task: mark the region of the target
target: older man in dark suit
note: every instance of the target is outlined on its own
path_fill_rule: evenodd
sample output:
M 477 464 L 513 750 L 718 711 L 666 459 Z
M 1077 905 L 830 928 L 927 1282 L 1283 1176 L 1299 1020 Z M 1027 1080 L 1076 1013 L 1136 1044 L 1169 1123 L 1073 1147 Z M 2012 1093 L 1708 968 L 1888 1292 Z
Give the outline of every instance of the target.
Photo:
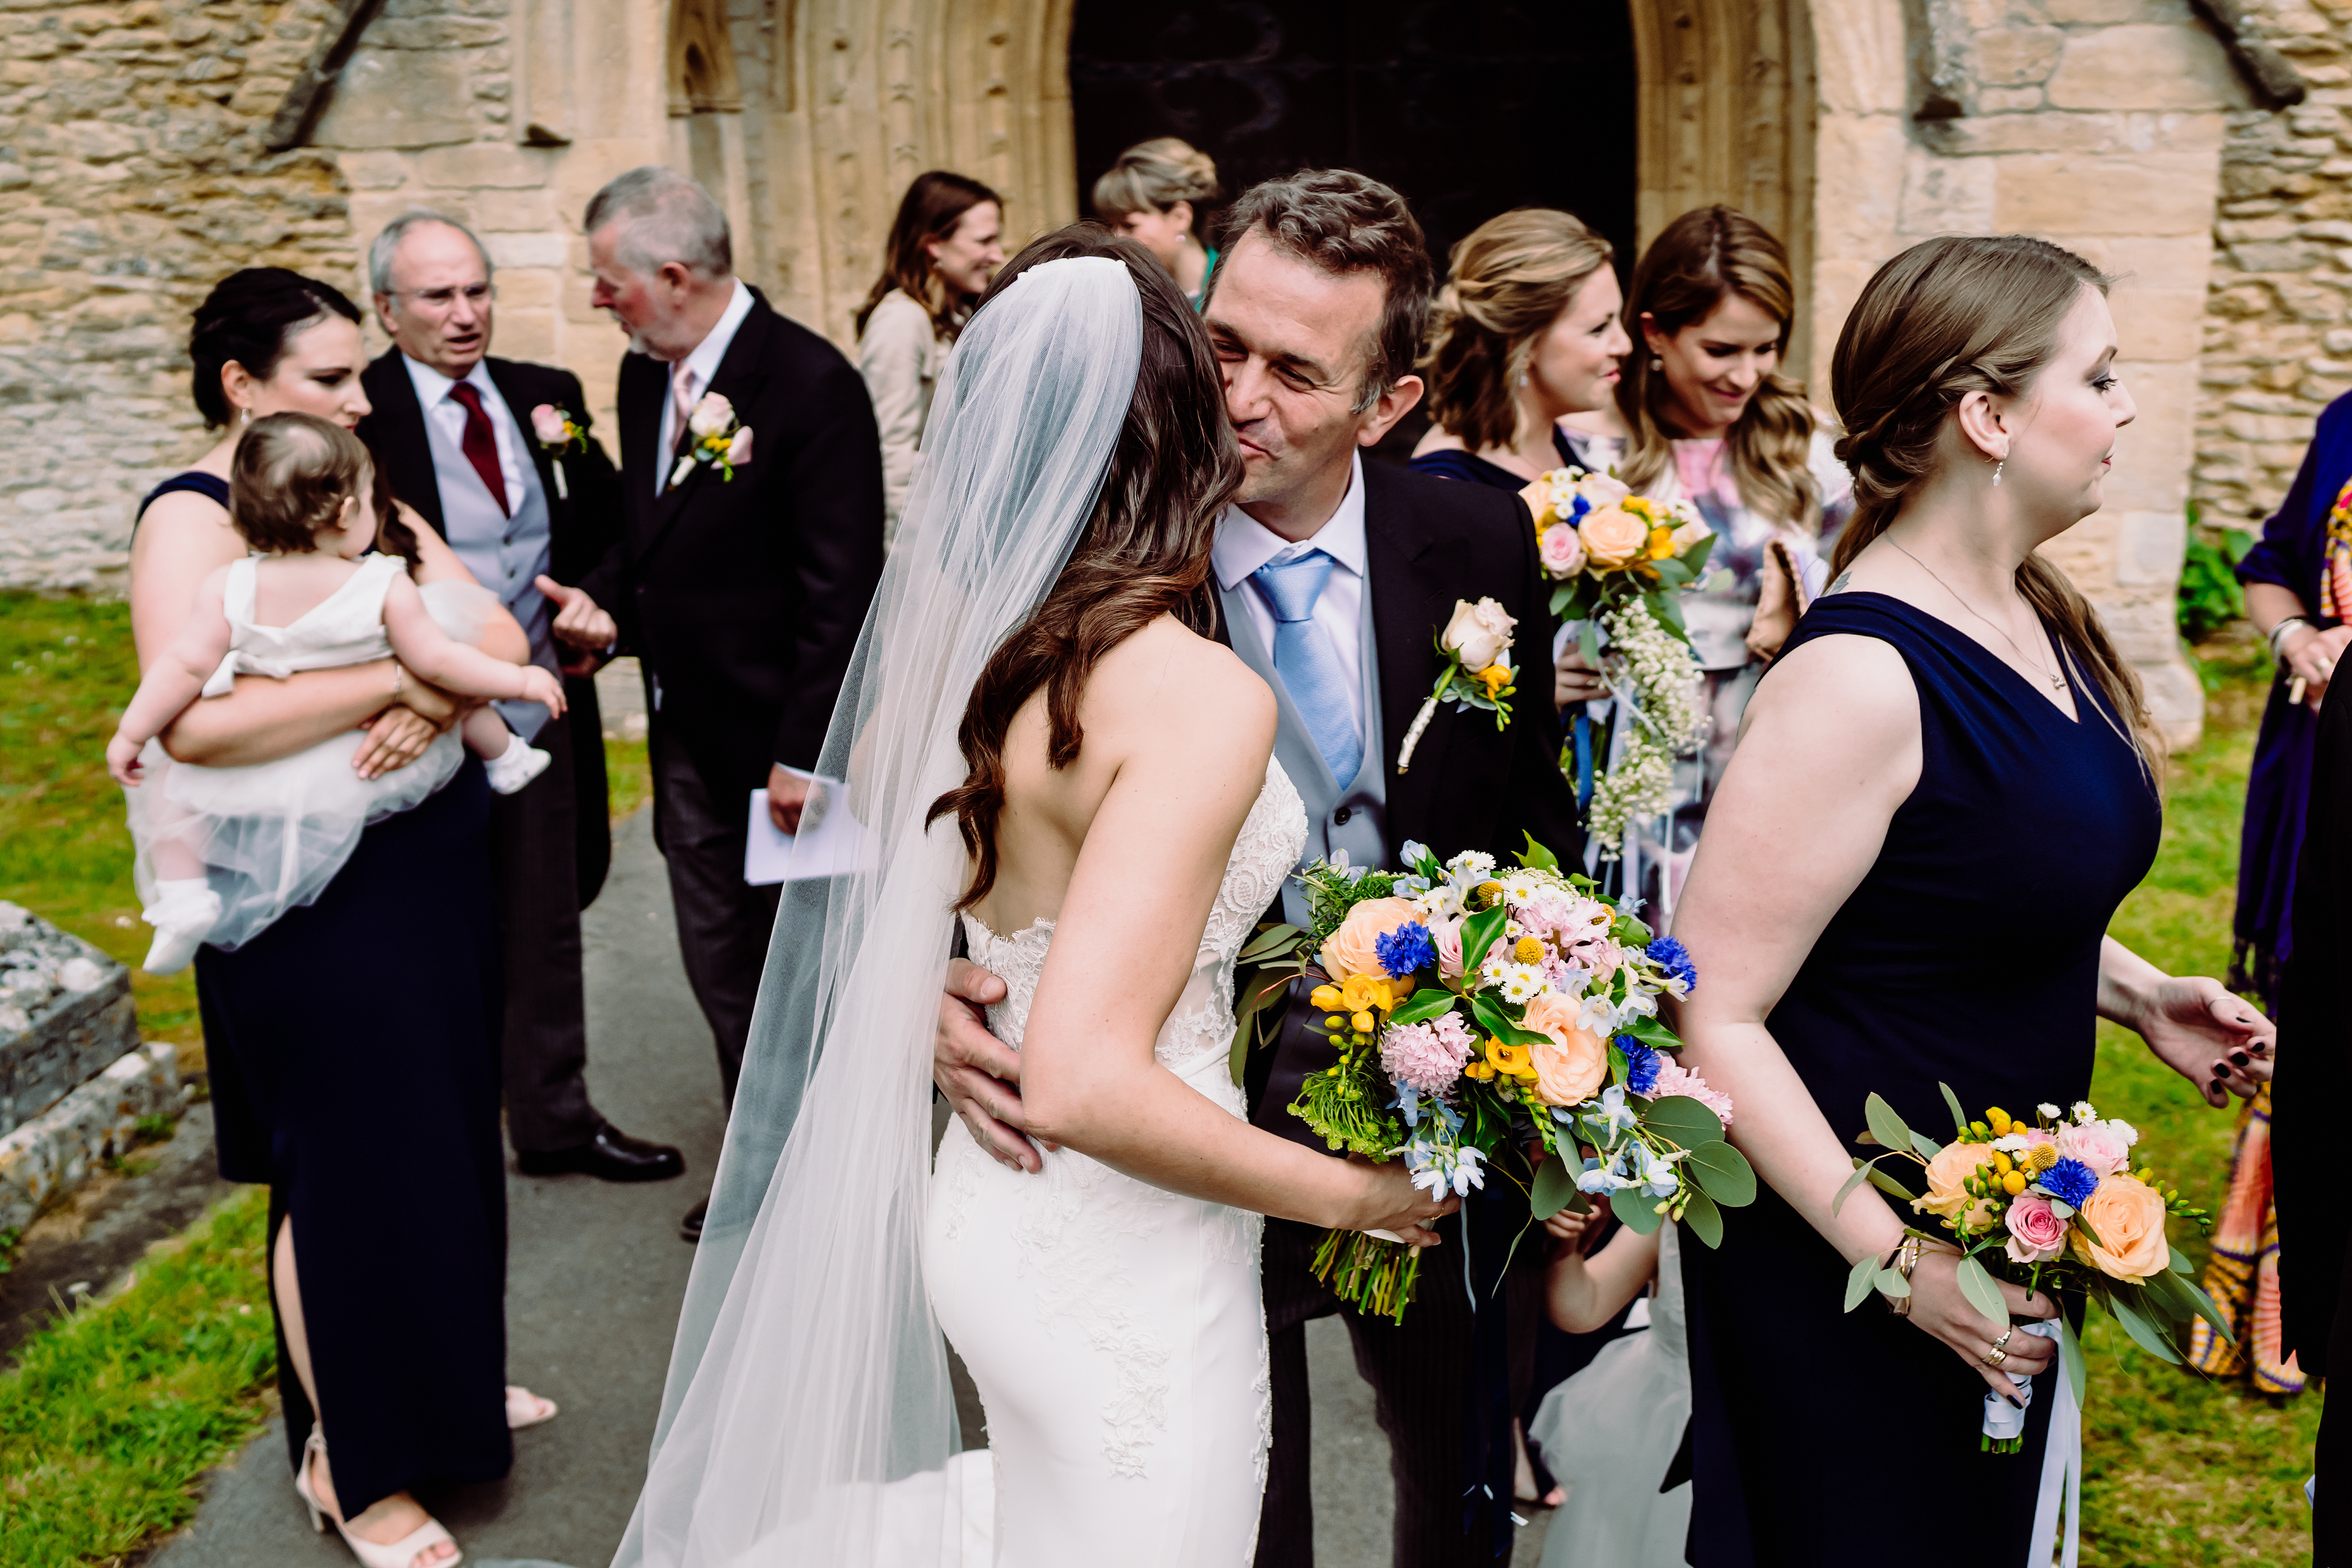
M 537 585 L 550 572 L 569 577 L 601 558 L 618 533 L 619 484 L 609 459 L 592 437 L 575 449 L 536 438 L 532 410 L 561 410 L 584 431 L 588 418 L 579 381 L 566 370 L 488 357 L 493 325 L 492 267 L 485 247 L 460 222 L 420 210 L 390 224 L 370 249 L 373 304 L 394 344 L 361 378 L 374 410 L 357 429 L 384 466 L 395 494 L 446 539 L 479 582 L 498 595 L 529 635 L 534 663 L 557 670 L 551 607 Z M 546 771 L 517 793 L 496 798 L 492 821 L 507 996 L 502 1062 L 509 1134 L 526 1174 L 587 1173 L 615 1182 L 667 1179 L 684 1172 L 678 1151 L 624 1135 L 593 1109 L 583 1078 L 587 1057 L 580 913 L 600 889 L 610 858 L 606 773 L 591 665 L 567 672 L 568 719 L 554 721 L 536 703 L 497 704 L 511 729 L 549 754 Z
M 617 386 L 625 496 L 621 541 L 574 590 L 558 590 L 557 636 L 583 648 L 623 641 L 639 655 L 647 679 L 658 838 L 667 862 L 681 948 L 689 979 L 715 1036 L 724 1088 L 732 1101 L 778 900 L 776 889 L 744 882 L 751 792 L 764 788 L 774 825 L 793 832 L 850 656 L 883 567 L 883 486 L 878 433 L 861 377 L 829 342 L 776 312 L 734 273 L 725 213 L 698 183 L 654 165 L 619 176 L 595 195 L 584 217 L 597 306 L 610 310 L 633 338 Z M 700 1237 L 700 1205 L 681 1224 L 688 1240 Z

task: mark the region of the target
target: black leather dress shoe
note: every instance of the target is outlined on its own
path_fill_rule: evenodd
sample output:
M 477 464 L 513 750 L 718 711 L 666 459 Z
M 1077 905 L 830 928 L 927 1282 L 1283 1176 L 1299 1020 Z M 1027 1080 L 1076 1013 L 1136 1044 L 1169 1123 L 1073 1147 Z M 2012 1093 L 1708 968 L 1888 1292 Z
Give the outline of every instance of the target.
M 587 1143 L 553 1152 L 520 1151 L 516 1158 L 521 1173 L 537 1176 L 584 1173 L 610 1182 L 646 1182 L 670 1179 L 683 1174 L 686 1165 L 678 1149 L 629 1137 L 607 1122 Z
M 709 1199 L 706 1198 L 696 1205 L 680 1220 L 679 1232 L 682 1238 L 690 1244 L 698 1244 L 703 1229 Z

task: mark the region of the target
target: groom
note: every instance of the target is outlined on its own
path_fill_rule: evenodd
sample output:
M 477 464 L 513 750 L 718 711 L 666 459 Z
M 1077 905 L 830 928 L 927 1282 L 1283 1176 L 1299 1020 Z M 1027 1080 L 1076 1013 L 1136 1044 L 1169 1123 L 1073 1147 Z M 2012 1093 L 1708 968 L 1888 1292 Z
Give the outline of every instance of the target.
M 1514 495 L 1360 459 L 1415 404 L 1423 386 L 1412 372 L 1433 279 L 1420 227 L 1394 190 L 1350 171 L 1315 171 L 1253 186 L 1234 205 L 1203 317 L 1223 367 L 1226 401 L 1247 470 L 1236 504 L 1222 519 L 1212 563 L 1221 606 L 1220 637 L 1269 682 L 1280 706 L 1276 753 L 1307 805 L 1307 860 L 1346 850 L 1353 864 L 1395 867 L 1404 840 L 1423 841 L 1442 857 L 1474 848 L 1507 859 L 1529 833 L 1569 860 L 1582 848 L 1572 796 L 1557 766 L 1559 740 L 1546 675 L 1525 689 L 1505 730 L 1487 712 L 1440 710 L 1401 774 L 1399 743 L 1439 674 L 1433 639 L 1457 601 L 1493 597 L 1517 619 L 1513 664 L 1546 672 L 1552 629 L 1530 517 Z M 1345 1312 L 1359 1370 L 1374 1388 L 1398 1485 L 1393 1562 L 1401 1568 L 1492 1563 L 1509 1505 L 1508 1431 L 1500 1392 L 1501 1321 L 1511 1324 L 1516 1383 L 1524 1388 L 1540 1287 L 1541 1247 L 1525 1244 L 1479 1336 L 1463 1281 L 1461 1216 L 1440 1222 L 1448 1263 L 1423 1268 L 1418 1298 L 1401 1325 Z M 1272 1357 L 1274 1439 L 1255 1561 L 1269 1568 L 1313 1562 L 1306 1321 L 1343 1310 L 1307 1268 L 1318 1234 L 1295 1222 L 1269 1220 L 1264 1236 L 1264 1298 Z M 1017 1056 L 988 1036 L 971 1006 L 1003 995 L 996 977 L 958 960 L 942 1008 L 934 1078 L 985 1150 L 1034 1171 L 1039 1159 L 1021 1132 Z M 1319 1150 L 1320 1142 L 1286 1109 L 1305 1078 L 1333 1057 L 1297 985 L 1276 1043 L 1252 1055 L 1246 1079 L 1256 1125 Z M 1497 1195 L 1473 1223 L 1473 1243 L 1525 1221 Z M 1493 1499 L 1464 1497 L 1472 1439 L 1480 1472 L 1502 1477 Z M 1266 917 L 1306 923 L 1294 886 Z M 1474 1342 L 1494 1356 L 1474 1365 Z

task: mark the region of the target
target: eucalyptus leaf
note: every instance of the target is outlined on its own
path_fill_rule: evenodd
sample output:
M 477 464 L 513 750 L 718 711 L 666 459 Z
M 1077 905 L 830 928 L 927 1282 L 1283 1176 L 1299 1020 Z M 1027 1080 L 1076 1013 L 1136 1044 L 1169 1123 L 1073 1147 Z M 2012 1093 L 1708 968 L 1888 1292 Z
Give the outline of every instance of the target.
M 1851 1313 L 1872 1293 L 1880 1261 L 1876 1255 L 1866 1255 L 1853 1265 L 1850 1272 L 1845 1293 L 1844 1310 Z
M 2166 1269 L 2154 1274 L 2139 1288 L 2141 1299 L 2152 1317 L 2158 1312 L 2175 1322 L 2188 1322 L 2197 1316 L 2196 1304 L 2179 1290 L 2179 1278 Z
M 1874 1134 L 1866 1131 L 1855 1136 L 1853 1142 L 1858 1145 L 1868 1147 L 1885 1147 Z
M 1956 1135 L 1965 1135 L 1969 1130 L 1969 1119 L 1958 1097 L 1948 1085 L 1939 1081 L 1938 1087 L 1952 1114 L 1956 1128 Z
M 1916 1195 L 1905 1187 L 1902 1184 L 1874 1164 L 1869 1168 L 1868 1178 L 1873 1185 L 1889 1195 L 1906 1202 L 1916 1201 Z
M 1957 1268 L 1957 1280 L 1964 1295 L 1974 1308 L 1999 1327 L 2009 1323 L 2009 1309 L 1998 1284 L 1981 1264 L 1971 1257 L 1962 1258 Z
M 1873 1092 L 1866 1098 L 1864 1110 L 1869 1129 L 1879 1143 L 1891 1150 L 1912 1148 L 1912 1136 L 1906 1123 L 1879 1094 Z
M 1832 1218 L 1837 1215 L 1845 1199 L 1860 1185 L 1873 1174 L 1874 1166 L 1872 1163 L 1854 1156 L 1854 1171 L 1843 1185 L 1833 1199 L 1832 1208 Z
M 1896 1268 L 1885 1268 L 1878 1273 L 1874 1286 L 1883 1294 L 1897 1299 L 1907 1298 L 1911 1293 L 1911 1284 Z
M 1554 588 L 1550 599 L 1549 609 L 1556 620 L 1564 618 L 1562 613 L 1575 591 L 1572 585 L 1563 585 Z
M 1652 591 L 1642 595 L 1645 605 L 1651 612 L 1653 619 L 1672 637 L 1688 646 L 1689 640 L 1675 595 Z
M 2078 1408 L 2083 1405 L 2086 1390 L 2087 1370 L 2084 1353 L 2072 1326 L 2062 1314 L 2058 1321 L 2060 1328 L 2059 1340 L 2060 1359 L 2065 1374 L 2070 1382 L 2074 1401 Z
M 2181 1359 L 2159 1327 L 2144 1315 L 2137 1306 L 2129 1300 L 2126 1292 L 2118 1290 L 2108 1293 L 2106 1303 L 2111 1313 L 2132 1339 L 2148 1352 L 2171 1364 L 2180 1364 Z
M 1587 616 L 1580 620 L 1579 637 L 1580 649 L 1587 664 L 1596 669 L 1600 668 L 1601 656 L 1596 618 Z
M 1548 1219 L 1568 1205 L 1571 1198 L 1578 1195 L 1571 1162 L 1559 1156 L 1546 1160 L 1537 1170 L 1532 1186 L 1530 1200 L 1533 1217 L 1538 1221 Z
M 1673 589 L 1684 587 L 1694 579 L 1695 574 L 1682 561 L 1667 558 L 1652 563 L 1658 575 L 1659 582 L 1666 588 Z
M 1458 999 L 1453 992 L 1437 988 L 1423 988 L 1398 1006 L 1391 1016 L 1391 1023 L 1397 1025 L 1407 1025 L 1428 1020 L 1441 1016 L 1451 1009 Z
M 1256 936 L 1241 950 L 1236 960 L 1237 963 L 1247 963 L 1278 951 L 1287 951 L 1295 947 L 1304 939 L 1305 933 L 1296 927 L 1286 923 L 1277 923 L 1260 928 Z
M 2209 1295 L 2193 1279 L 2175 1276 L 2191 1303 L 2196 1313 L 2214 1328 L 2223 1338 L 2226 1342 L 2233 1346 L 2237 1343 L 2231 1325 Z
M 1745 1206 L 1755 1202 L 1758 1179 L 1743 1154 L 1727 1142 L 1717 1141 L 1695 1145 L 1684 1163 L 1701 1190 L 1717 1203 L 1726 1206 Z
M 1627 1229 L 1638 1235 L 1649 1235 L 1657 1230 L 1663 1218 L 1654 1206 L 1659 1201 L 1635 1188 L 1612 1194 L 1612 1212 Z
M 1691 1191 L 1686 1194 L 1681 1222 L 1687 1231 L 1711 1248 L 1718 1247 L 1724 1233 L 1724 1223 L 1717 1205 L 1702 1191 Z
M 1653 1100 L 1642 1121 L 1646 1128 L 1685 1149 L 1695 1149 L 1702 1144 L 1718 1142 L 1724 1139 L 1723 1125 L 1714 1111 L 1701 1101 L 1685 1096 L 1668 1096 Z
M 1944 1146 L 1914 1131 L 1911 1135 L 1910 1146 L 1923 1160 L 1931 1161 L 1942 1152 Z

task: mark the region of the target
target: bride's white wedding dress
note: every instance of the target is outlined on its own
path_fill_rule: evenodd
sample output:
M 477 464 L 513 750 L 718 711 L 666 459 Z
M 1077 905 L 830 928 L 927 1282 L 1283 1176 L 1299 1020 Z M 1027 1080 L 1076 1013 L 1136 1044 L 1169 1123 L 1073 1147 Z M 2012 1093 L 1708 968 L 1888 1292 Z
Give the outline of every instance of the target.
M 939 1322 L 971 1371 L 984 1402 L 995 1489 L 993 1561 L 1009 1568 L 1148 1568 L 1249 1563 L 1254 1552 L 1270 1434 L 1271 1396 L 1259 1279 L 1260 1215 L 1150 1186 L 1069 1149 L 1045 1153 L 1041 1174 L 1012 1171 L 988 1157 L 959 1120 L 950 1122 L 937 1157 L 923 1245 L 923 1274 Z M 1247 1111 L 1229 1067 L 1235 956 L 1301 854 L 1307 831 L 1301 797 L 1271 758 L 1264 784 L 1236 839 L 1186 985 L 1155 1044 L 1157 1063 L 1238 1118 Z M 1004 980 L 1008 997 L 988 1012 L 992 1032 L 1017 1050 L 1054 931 L 1048 921 L 1003 938 L 965 915 L 970 957 Z

